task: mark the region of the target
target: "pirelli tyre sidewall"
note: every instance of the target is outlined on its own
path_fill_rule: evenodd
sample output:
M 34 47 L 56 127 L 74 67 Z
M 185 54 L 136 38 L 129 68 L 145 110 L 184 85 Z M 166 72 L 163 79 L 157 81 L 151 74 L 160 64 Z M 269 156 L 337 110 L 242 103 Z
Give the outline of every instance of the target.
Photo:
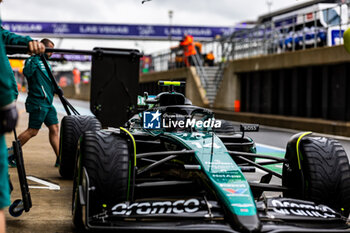
M 69 115 L 71 116 L 66 116 L 62 119 L 60 133 L 60 144 L 59 151 L 60 163 L 59 172 L 62 177 L 66 179 L 72 179 L 73 177 L 76 158 L 77 146 L 79 138 L 83 132 L 88 131 L 95 131 L 101 129 L 101 125 L 99 121 L 94 116 L 74 115 Z
M 80 142 L 79 161 L 79 171 L 75 174 L 77 182 L 81 183 L 83 172 L 83 168 L 86 169 L 89 181 L 89 200 L 86 200 L 89 210 L 89 216 L 92 216 L 102 212 L 103 206 L 108 208 L 117 203 L 126 201 L 127 199 L 129 172 L 130 150 L 127 140 L 118 134 L 102 130 L 93 132 L 91 131 L 85 132 L 82 137 Z M 81 214 L 81 210 L 74 210 L 76 208 L 81 208 L 80 204 L 73 206 L 73 219 L 76 225 L 77 220 Z M 77 203 L 77 198 L 79 198 L 78 189 L 78 185 L 75 184 L 73 203 Z
M 347 155 L 341 144 L 336 140 L 323 137 L 314 137 L 308 136 L 300 140 L 299 146 L 300 170 L 299 165 L 297 151 L 290 147 L 296 147 L 295 143 L 289 143 L 287 147 L 286 159 L 290 162 L 283 165 L 283 172 L 282 185 L 292 189 L 289 191 L 285 191 L 283 196 L 313 201 L 317 204 L 322 204 L 327 205 L 346 216 L 348 216 L 350 211 L 350 167 Z

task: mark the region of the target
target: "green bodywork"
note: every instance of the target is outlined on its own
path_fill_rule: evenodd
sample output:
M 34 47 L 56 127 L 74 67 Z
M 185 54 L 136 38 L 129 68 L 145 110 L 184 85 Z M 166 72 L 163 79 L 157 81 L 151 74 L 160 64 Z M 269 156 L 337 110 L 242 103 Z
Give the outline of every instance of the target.
M 212 186 L 215 190 L 216 193 L 228 209 L 230 211 L 235 215 L 248 216 L 256 215 L 257 213 L 255 202 L 248 183 L 240 169 L 228 153 L 225 146 L 217 136 L 210 133 L 169 133 L 165 132 L 164 135 L 181 143 L 185 147 L 190 150 L 194 150 L 196 159 L 200 164 L 203 171 L 211 182 Z
M 183 149 L 194 150 L 194 158 L 200 167 L 199 175 L 206 185 L 212 192 L 223 206 L 225 211 L 230 213 L 226 215 L 237 229 L 248 231 L 255 231 L 260 229 L 261 227 L 254 198 L 248 182 L 242 172 L 240 168 L 228 152 L 224 143 L 213 131 L 212 126 L 207 127 L 195 125 L 195 126 L 178 127 L 174 125 L 174 129 L 168 126 L 160 129 L 147 129 L 143 128 L 143 113 L 140 112 L 136 118 L 130 120 L 132 134 L 140 130 L 151 136 L 160 138 L 166 141 L 169 141 Z M 147 106 L 146 100 L 141 97 L 138 98 L 139 105 L 146 105 L 149 111 L 160 111 L 162 115 L 161 119 L 165 122 L 170 118 L 178 120 L 198 120 L 203 122 L 210 119 L 215 120 L 213 113 L 209 110 L 188 105 L 168 106 L 157 106 L 161 93 L 152 101 L 148 101 L 148 103 L 155 103 L 154 107 Z M 168 92 L 175 95 L 179 93 Z

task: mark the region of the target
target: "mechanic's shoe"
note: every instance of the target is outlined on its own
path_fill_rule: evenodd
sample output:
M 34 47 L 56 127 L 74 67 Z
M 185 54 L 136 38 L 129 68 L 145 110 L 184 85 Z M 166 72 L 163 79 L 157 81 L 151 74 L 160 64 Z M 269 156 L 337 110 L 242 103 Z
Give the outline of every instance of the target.
M 56 161 L 54 166 L 57 167 L 59 167 L 60 163 L 59 165 L 59 157 L 57 157 Z
M 8 151 L 8 162 L 10 167 L 15 168 L 17 167 L 16 162 L 14 156 L 14 152 L 13 147 L 11 147 L 7 149 Z

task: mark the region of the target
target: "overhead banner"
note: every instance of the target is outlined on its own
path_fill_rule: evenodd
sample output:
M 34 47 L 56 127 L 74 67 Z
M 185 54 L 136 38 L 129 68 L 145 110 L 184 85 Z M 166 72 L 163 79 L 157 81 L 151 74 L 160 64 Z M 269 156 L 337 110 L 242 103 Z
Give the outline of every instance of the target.
M 122 24 L 105 24 L 83 23 L 71 23 L 49 22 L 30 22 L 8 21 L 3 21 L 2 26 L 6 29 L 16 33 L 21 33 L 33 36 L 46 36 L 62 38 L 80 38 L 103 39 L 129 39 L 152 40 L 160 40 L 181 39 L 184 34 L 190 34 L 197 40 L 211 40 L 215 38 L 232 34 L 233 32 L 243 28 L 231 27 L 216 27 L 194 26 L 144 25 Z

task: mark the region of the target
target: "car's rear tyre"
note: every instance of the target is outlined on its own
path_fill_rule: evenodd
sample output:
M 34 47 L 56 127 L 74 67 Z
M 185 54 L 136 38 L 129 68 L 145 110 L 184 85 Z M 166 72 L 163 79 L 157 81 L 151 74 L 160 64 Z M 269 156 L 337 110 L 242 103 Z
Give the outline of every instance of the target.
M 83 132 L 88 131 L 96 131 L 101 129 L 101 125 L 99 121 L 94 116 L 70 115 L 71 116 L 66 116 L 62 119 L 60 133 L 60 147 L 59 151 L 60 163 L 59 172 L 62 177 L 66 179 L 72 179 L 74 173 L 74 169 L 76 157 L 77 146 L 79 138 Z
M 78 233 L 79 232 L 84 232 L 85 230 L 82 218 L 82 206 L 81 206 L 79 197 L 78 192 L 74 192 L 73 194 L 74 196 L 72 205 L 73 207 L 72 213 L 73 215 L 73 223 Z
M 89 178 L 90 197 L 89 202 L 89 211 L 90 215 L 101 213 L 103 205 L 109 207 L 114 204 L 127 200 L 129 173 L 129 166 L 130 154 L 127 140 L 117 134 L 103 130 L 94 132 L 89 131 L 84 133 L 80 143 L 80 147 L 81 165 L 85 168 Z M 82 172 L 81 168 L 78 172 Z M 79 195 L 75 195 L 76 199 Z M 74 211 L 78 214 L 82 214 L 78 212 Z
M 288 146 L 286 157 L 290 162 L 283 165 L 283 174 L 282 185 L 290 188 L 292 190 L 284 192 L 284 196 L 304 199 L 312 201 L 319 204 L 325 204 L 344 214 L 344 216 L 348 216 L 350 211 L 350 167 L 348 158 L 343 148 L 339 142 L 335 140 L 322 137 L 307 137 L 299 141 L 301 170 L 299 168 L 297 154 L 295 153 L 288 153 Z

